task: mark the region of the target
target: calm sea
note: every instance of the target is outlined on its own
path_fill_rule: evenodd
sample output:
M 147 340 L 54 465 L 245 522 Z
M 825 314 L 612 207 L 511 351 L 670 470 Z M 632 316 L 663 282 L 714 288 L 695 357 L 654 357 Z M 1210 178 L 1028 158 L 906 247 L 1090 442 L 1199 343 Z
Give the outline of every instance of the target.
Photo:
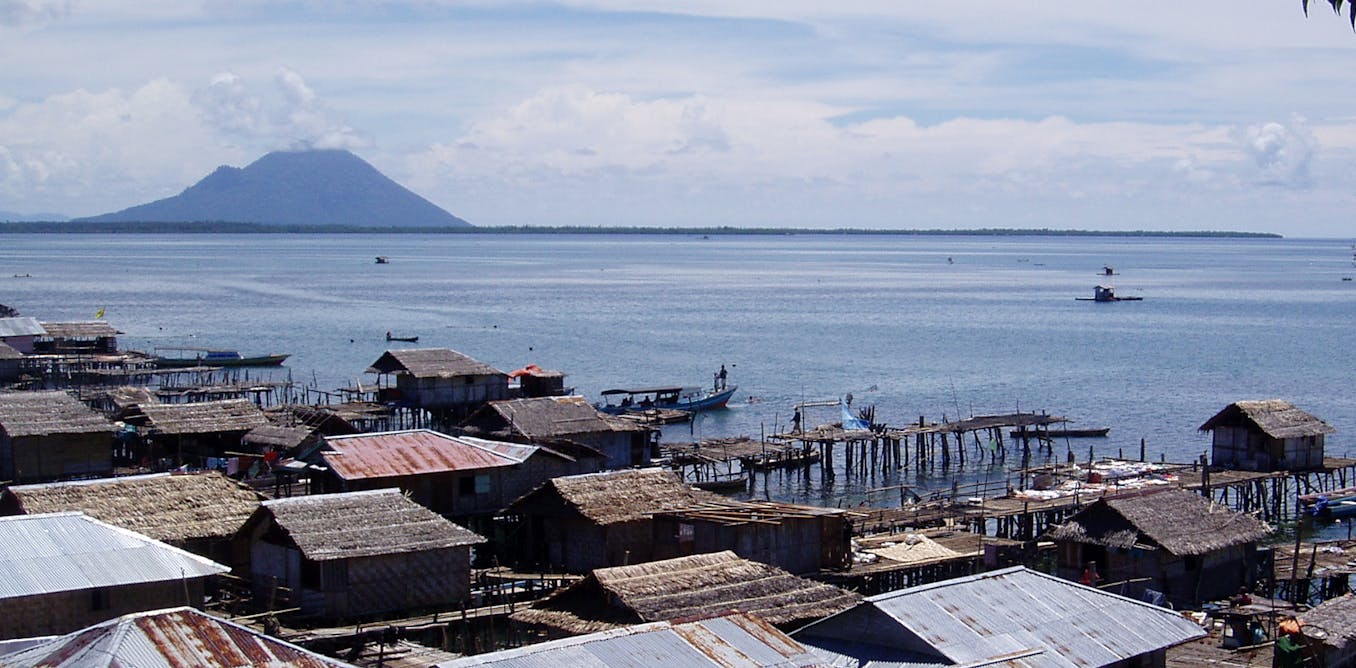
M 1351 240 L 1182 239 L 1061 237 L 581 235 L 4 235 L 0 236 L 0 302 L 43 320 L 91 319 L 99 309 L 122 332 L 124 347 L 211 346 L 251 353 L 289 352 L 292 379 L 326 390 L 353 383 L 386 348 L 385 332 L 420 337 L 417 347 L 450 347 L 507 371 L 529 363 L 567 372 L 567 382 L 592 400 L 609 387 L 665 384 L 706 385 L 722 363 L 739 389 L 730 409 L 668 430 L 670 440 L 758 434 L 786 428 L 793 403 L 853 395 L 855 406 L 871 405 L 886 424 L 1032 410 L 1070 417 L 1077 426 L 1109 426 L 1110 438 L 1074 442 L 1081 459 L 1094 446 L 1097 455 L 1137 455 L 1143 438 L 1150 457 L 1186 462 L 1210 448 L 1198 426 L 1231 400 L 1286 398 L 1336 426 L 1329 453 L 1356 457 L 1356 403 L 1352 357 L 1356 341 L 1356 283 Z M 895 483 L 894 475 L 854 482 L 841 477 L 829 484 L 792 477 L 770 492 L 775 497 L 829 504 L 861 501 L 864 489 Z M 1142 296 L 1144 301 L 1112 303 L 1076 301 L 1109 280 L 1121 295 Z M 836 414 L 811 411 L 807 423 L 834 421 Z M 1113 265 L 1118 276 L 1102 277 L 1103 265 Z

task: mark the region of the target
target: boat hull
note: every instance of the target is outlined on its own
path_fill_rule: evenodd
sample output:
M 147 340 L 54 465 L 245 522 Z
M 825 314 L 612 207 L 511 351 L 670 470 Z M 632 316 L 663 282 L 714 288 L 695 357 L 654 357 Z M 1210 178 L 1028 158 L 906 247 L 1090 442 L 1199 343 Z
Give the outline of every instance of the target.
M 186 368 L 202 366 L 213 367 L 271 366 L 280 366 L 291 354 L 277 354 L 249 357 L 211 359 L 203 357 L 193 358 L 181 358 L 161 357 L 153 358 L 157 368 Z
M 631 405 L 605 404 L 596 406 L 600 411 L 614 415 L 618 415 L 633 411 L 644 411 L 650 409 L 658 409 L 693 413 L 701 411 L 722 409 L 726 407 L 731 397 L 737 391 L 737 386 L 731 386 L 718 392 L 712 392 L 693 398 L 683 397 L 676 401 L 656 402 L 646 405 Z

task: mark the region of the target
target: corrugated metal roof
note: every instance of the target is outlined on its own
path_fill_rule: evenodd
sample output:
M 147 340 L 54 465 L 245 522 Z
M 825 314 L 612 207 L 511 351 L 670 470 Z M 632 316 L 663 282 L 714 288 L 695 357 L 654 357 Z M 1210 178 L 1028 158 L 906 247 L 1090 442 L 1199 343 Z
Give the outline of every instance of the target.
M 1013 665 L 1061 668 L 1108 664 L 1204 636 L 1202 629 L 1175 612 L 1021 567 L 1016 567 L 875 596 L 862 603 L 879 609 L 948 658 L 962 664 L 980 662 L 1002 655 L 1041 649 L 1042 653 L 1014 660 Z
M 457 471 L 471 471 L 511 466 L 522 463 L 539 449 L 533 446 L 453 436 L 426 429 L 411 430 L 327 437 L 325 442 L 334 450 L 321 453 L 326 463 L 342 478 L 350 480 L 393 477 Z
M 0 318 L 0 338 L 9 337 L 38 336 L 43 336 L 46 332 L 39 321 L 35 318 L 29 317 L 13 317 L 9 318 Z
M 10 360 L 21 359 L 24 357 L 22 353 L 0 340 L 0 360 Z
M 804 667 L 825 665 L 824 661 L 778 630 L 752 615 L 734 613 L 726 616 L 686 622 L 657 622 L 558 640 L 505 651 L 473 656 L 437 664 L 438 668 L 462 668 L 470 666 L 491 666 L 499 668 L 557 668 L 564 666 L 591 668 L 595 667 L 680 668 L 715 666 L 723 668 L 762 667 Z
M 131 666 L 142 668 L 197 666 L 212 668 L 236 668 L 240 666 L 266 666 L 296 668 L 324 668 L 347 667 L 351 665 L 310 651 L 191 608 L 184 607 L 125 615 L 66 635 L 53 638 L 0 658 L 0 664 L 18 668 L 42 666 L 56 668 L 82 666 L 108 667 Z
M 58 513 L 0 518 L 0 599 L 85 589 L 201 577 L 227 572 L 229 568 L 125 529 L 110 525 L 80 513 Z

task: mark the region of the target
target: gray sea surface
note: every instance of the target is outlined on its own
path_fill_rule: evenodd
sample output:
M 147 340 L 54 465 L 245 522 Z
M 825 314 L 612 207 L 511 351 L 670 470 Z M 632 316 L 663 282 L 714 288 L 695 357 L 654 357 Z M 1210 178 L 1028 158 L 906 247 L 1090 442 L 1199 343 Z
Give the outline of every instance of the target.
M 1356 282 L 1352 240 L 1190 238 L 831 235 L 357 235 L 335 234 L 44 235 L 0 234 L 0 302 L 41 320 L 91 320 L 98 311 L 123 333 L 123 347 L 200 346 L 292 355 L 281 374 L 326 390 L 375 379 L 363 371 L 389 347 L 450 347 L 506 371 L 528 364 L 565 371 L 568 384 L 593 401 L 606 388 L 651 385 L 708 385 L 722 363 L 739 389 L 728 410 L 705 414 L 695 424 L 666 427 L 667 440 L 758 435 L 787 428 L 793 403 L 853 396 L 855 406 L 875 406 L 877 419 L 888 424 L 1034 410 L 1070 417 L 1078 427 L 1110 426 L 1109 438 L 1072 442 L 1078 454 L 1138 456 L 1141 438 L 1151 459 L 1187 462 L 1210 448 L 1200 424 L 1233 400 L 1286 398 L 1338 428 L 1327 443 L 1330 455 L 1356 456 L 1356 407 L 1352 354 L 1356 339 Z M 786 475 L 759 495 L 829 505 L 860 503 L 870 489 L 904 482 L 924 487 L 947 484 L 937 476 L 889 471 L 862 481 Z M 1143 301 L 1100 303 L 1079 300 L 1103 282 Z M 966 479 L 1001 477 L 1006 463 L 961 472 Z M 837 420 L 835 410 L 809 411 L 807 424 Z M 387 344 L 385 332 L 420 337 L 418 344 Z

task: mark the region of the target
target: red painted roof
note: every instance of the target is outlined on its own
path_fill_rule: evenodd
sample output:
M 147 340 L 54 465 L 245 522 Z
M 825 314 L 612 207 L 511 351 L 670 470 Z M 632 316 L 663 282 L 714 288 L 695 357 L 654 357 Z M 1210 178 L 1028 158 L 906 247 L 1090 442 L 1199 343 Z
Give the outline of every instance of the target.
M 327 444 L 334 450 L 321 453 L 326 462 L 340 477 L 348 480 L 404 476 L 455 471 L 470 471 L 510 466 L 520 463 L 537 450 L 537 447 L 456 437 L 429 430 L 411 430 L 326 438 Z

